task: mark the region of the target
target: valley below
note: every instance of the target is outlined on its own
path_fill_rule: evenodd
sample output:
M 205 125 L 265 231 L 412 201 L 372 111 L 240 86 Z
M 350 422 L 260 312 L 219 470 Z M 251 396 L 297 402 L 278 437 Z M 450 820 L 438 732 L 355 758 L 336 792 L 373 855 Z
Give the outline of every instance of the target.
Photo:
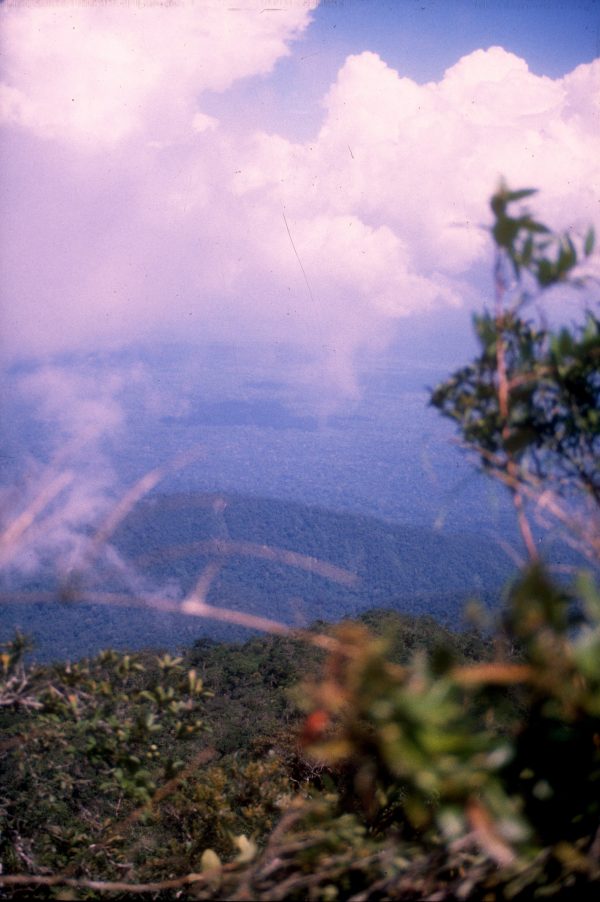
M 161 649 L 176 651 L 204 636 L 216 641 L 243 641 L 250 631 L 240 625 L 178 613 L 176 609 L 200 581 L 204 600 L 212 606 L 277 621 L 292 627 L 306 628 L 318 621 L 334 622 L 372 608 L 385 608 L 413 616 L 432 616 L 443 625 L 461 625 L 466 603 L 473 600 L 491 610 L 498 607 L 504 589 L 516 572 L 513 562 L 501 548 L 501 536 L 492 532 L 462 530 L 450 533 L 420 525 L 398 524 L 371 517 L 292 502 L 237 494 L 191 492 L 148 495 L 128 514 L 100 554 L 93 570 L 72 571 L 59 579 L 50 571 L 4 589 L 0 621 L 5 636 L 19 629 L 34 640 L 36 661 L 92 656 L 107 647 L 132 650 Z M 548 559 L 564 560 L 565 550 L 546 545 Z M 164 601 L 171 610 L 160 610 Z M 102 604 L 94 602 L 102 592 Z

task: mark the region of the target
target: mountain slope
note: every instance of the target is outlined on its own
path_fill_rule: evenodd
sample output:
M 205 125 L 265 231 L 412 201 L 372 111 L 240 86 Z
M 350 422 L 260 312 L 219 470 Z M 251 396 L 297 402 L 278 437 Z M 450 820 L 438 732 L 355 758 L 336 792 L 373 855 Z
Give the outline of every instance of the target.
M 154 594 L 182 597 L 193 589 L 202 573 L 208 603 L 304 626 L 318 619 L 335 620 L 375 606 L 383 606 L 414 614 L 429 614 L 444 622 L 456 622 L 467 599 L 475 595 L 493 605 L 514 567 L 493 536 L 466 532 L 447 534 L 423 527 L 394 524 L 365 516 L 340 513 L 286 501 L 226 494 L 178 494 L 147 496 L 126 518 L 110 541 L 126 564 L 127 581 L 116 571 L 99 575 L 97 588 L 131 593 L 135 584 Z M 220 640 L 243 638 L 247 633 L 243 629 L 174 614 L 73 603 L 39 604 L 4 605 L 0 611 L 0 624 L 7 639 L 16 625 L 36 637 L 38 658 L 88 655 L 108 645 L 120 648 L 160 647 L 176 648 L 204 634 Z M 53 590 L 50 577 L 37 582 L 36 589 Z

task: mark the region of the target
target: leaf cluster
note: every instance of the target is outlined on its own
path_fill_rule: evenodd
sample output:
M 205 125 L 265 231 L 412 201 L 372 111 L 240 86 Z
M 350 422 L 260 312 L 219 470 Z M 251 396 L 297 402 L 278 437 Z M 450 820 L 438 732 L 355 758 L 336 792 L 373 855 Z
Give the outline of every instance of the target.
M 546 289 L 558 283 L 568 281 L 579 262 L 577 248 L 570 233 L 555 234 L 544 224 L 535 219 L 527 209 L 520 209 L 516 215 L 509 207 L 537 193 L 536 189 L 510 190 L 503 181 L 490 202 L 495 221 L 491 229 L 492 236 L 496 245 L 506 256 L 518 281 L 526 273 L 530 273 L 540 289 Z M 592 254 L 595 244 L 595 230 L 591 226 L 582 240 L 583 256 L 588 257 Z
M 556 283 L 582 284 L 573 274 L 580 261 L 592 252 L 594 241 L 593 229 L 588 232 L 579 253 L 570 234 L 554 234 L 526 212 L 509 216 L 509 206 L 535 192 L 528 189 L 511 192 L 503 185 L 490 204 L 497 220 L 492 228 L 497 254 L 496 302 L 494 311 L 476 315 L 473 322 L 481 350 L 474 361 L 458 370 L 433 390 L 430 403 L 455 422 L 467 446 L 476 452 L 484 468 L 502 477 L 510 477 L 513 489 L 519 490 L 518 482 L 541 485 L 565 497 L 585 497 L 595 506 L 600 504 L 600 318 L 592 309 L 587 310 L 580 324 L 553 329 L 526 316 L 525 305 L 532 297 L 525 283 L 528 277 L 540 292 Z M 511 266 L 517 281 L 510 294 L 501 274 L 506 264 Z M 548 255 L 551 246 L 558 249 L 552 259 Z

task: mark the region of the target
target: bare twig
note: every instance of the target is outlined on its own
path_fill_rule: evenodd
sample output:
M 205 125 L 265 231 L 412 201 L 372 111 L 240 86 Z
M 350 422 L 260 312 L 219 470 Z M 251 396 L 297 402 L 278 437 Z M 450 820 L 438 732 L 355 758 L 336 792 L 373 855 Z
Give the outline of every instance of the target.
M 16 552 L 20 541 L 42 512 L 74 479 L 74 473 L 68 470 L 60 473 L 46 483 L 25 510 L 8 525 L 0 535 L 0 565 L 4 565 L 9 562 Z
M 334 637 L 296 628 L 275 620 L 228 608 L 214 606 L 206 603 L 194 591 L 181 602 L 163 598 L 148 598 L 118 593 L 83 590 L 79 598 L 79 602 L 107 606 L 138 608 L 205 618 L 238 625 L 250 629 L 307 641 L 308 643 L 327 651 L 343 651 L 343 644 Z M 51 602 L 56 600 L 56 592 L 46 591 L 34 592 L 0 592 L 0 604 L 11 603 Z
M 198 447 L 178 455 L 169 463 L 151 470 L 139 479 L 122 497 L 106 518 L 94 535 L 93 548 L 96 552 L 104 544 L 135 505 L 169 474 L 177 471 L 200 457 L 204 450 Z
M 515 664 L 500 662 L 493 662 L 481 664 L 472 664 L 453 668 L 451 672 L 452 677 L 460 686 L 467 687 L 487 684 L 498 685 L 512 685 L 530 681 L 534 674 L 533 669 L 527 665 Z
M 496 259 L 495 274 L 495 312 L 498 409 L 502 423 L 502 438 L 506 449 L 508 440 L 510 436 L 510 390 L 506 359 L 506 346 L 504 334 L 504 300 L 506 289 L 504 270 L 506 263 L 504 255 L 498 250 Z M 512 488 L 513 501 L 516 512 L 519 527 L 527 552 L 531 561 L 537 561 L 539 556 L 524 506 L 519 482 L 515 481 Z M 507 450 L 507 471 L 509 476 L 516 477 L 519 469 L 517 463 Z
M 313 556 L 270 545 L 216 538 L 208 540 L 187 543 L 168 549 L 141 556 L 137 560 L 137 564 L 145 564 L 153 560 L 175 559 L 195 553 L 202 554 L 213 554 L 219 557 L 229 557 L 234 556 L 249 557 L 278 562 L 310 572 L 347 586 L 355 586 L 359 581 L 359 577 L 350 571 Z
M 498 834 L 494 819 L 478 799 L 472 799 L 467 806 L 467 815 L 478 843 L 485 853 L 500 867 L 508 867 L 515 861 L 516 857 L 514 852 L 511 848 Z
M 469 452 L 473 452 L 485 460 L 490 474 L 504 484 L 514 493 L 517 488 L 524 498 L 534 503 L 539 510 L 549 513 L 564 529 L 563 538 L 572 548 L 596 563 L 600 557 L 600 522 L 595 511 L 590 511 L 588 516 L 582 516 L 580 511 L 575 515 L 570 514 L 565 504 L 561 502 L 557 493 L 546 487 L 542 480 L 529 471 L 521 468 L 508 473 L 505 460 L 498 455 L 482 447 L 459 442 L 458 444 Z
M 99 892 L 144 893 L 155 893 L 171 889 L 176 889 L 212 880 L 215 875 L 209 871 L 205 873 L 190 873 L 182 877 L 162 881 L 143 883 L 131 883 L 124 881 L 101 881 L 82 878 L 73 878 L 62 874 L 48 875 L 8 875 L 0 874 L 0 886 L 67 886 L 80 889 L 91 889 Z M 222 871 L 231 871 L 236 869 L 237 865 L 223 865 Z

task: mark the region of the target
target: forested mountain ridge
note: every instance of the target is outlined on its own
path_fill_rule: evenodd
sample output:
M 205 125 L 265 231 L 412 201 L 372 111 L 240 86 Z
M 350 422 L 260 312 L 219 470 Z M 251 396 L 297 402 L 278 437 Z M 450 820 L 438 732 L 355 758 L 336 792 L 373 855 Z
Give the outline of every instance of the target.
M 324 609 L 308 612 L 309 621 L 321 613 L 329 620 L 351 612 L 356 608 L 396 600 L 428 610 L 427 603 L 446 593 L 498 589 L 514 569 L 510 560 L 499 557 L 492 537 L 467 533 L 447 535 L 424 527 L 387 523 L 371 517 L 334 512 L 291 502 L 226 494 L 175 495 L 149 497 L 130 513 L 113 539 L 118 549 L 156 579 L 176 574 L 186 592 L 205 564 L 221 555 L 224 567 L 209 591 L 213 600 L 269 596 L 273 611 L 287 619 L 285 604 L 298 597 L 309 606 L 314 598 Z M 274 560 L 260 554 L 261 548 L 274 550 Z M 305 560 L 282 556 L 285 551 L 296 553 Z
M 499 536 L 474 532 L 447 533 L 416 525 L 390 523 L 371 517 L 278 500 L 225 493 L 152 494 L 140 502 L 120 525 L 110 542 L 126 563 L 126 576 L 105 568 L 92 578 L 102 589 L 142 595 L 176 591 L 179 597 L 190 591 L 206 566 L 218 564 L 206 595 L 209 603 L 276 619 L 297 626 L 307 626 L 316 619 L 334 621 L 378 605 L 414 615 L 432 615 L 442 622 L 460 622 L 466 598 L 475 597 L 491 607 L 497 606 L 503 588 L 516 571 L 512 560 L 499 546 Z M 31 604 L 5 604 L 0 615 L 0 623 L 7 639 L 16 626 L 34 638 L 36 660 L 75 658 L 96 653 L 102 648 L 167 648 L 173 651 L 205 634 L 221 641 L 245 638 L 247 630 L 138 607 L 133 615 L 121 609 L 90 604 L 77 581 L 69 591 L 69 604 L 36 603 L 36 599 L 54 599 L 63 588 L 51 573 L 19 587 L 19 598 L 31 599 Z M 567 550 L 548 548 L 548 554 L 569 560 Z M 5 588 L 5 597 L 10 602 L 12 590 Z

